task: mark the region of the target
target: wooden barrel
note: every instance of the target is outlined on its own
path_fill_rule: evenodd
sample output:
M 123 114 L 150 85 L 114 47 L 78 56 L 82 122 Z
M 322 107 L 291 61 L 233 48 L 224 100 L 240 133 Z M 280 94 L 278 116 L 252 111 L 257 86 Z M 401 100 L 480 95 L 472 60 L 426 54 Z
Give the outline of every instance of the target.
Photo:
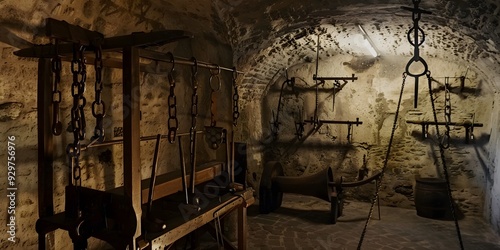
M 449 199 L 448 194 L 446 181 L 444 179 L 436 178 L 417 178 L 416 183 L 414 196 L 415 200 L 415 206 L 417 211 L 417 215 L 423 217 L 435 219 L 447 219 L 451 217 L 451 212 Z

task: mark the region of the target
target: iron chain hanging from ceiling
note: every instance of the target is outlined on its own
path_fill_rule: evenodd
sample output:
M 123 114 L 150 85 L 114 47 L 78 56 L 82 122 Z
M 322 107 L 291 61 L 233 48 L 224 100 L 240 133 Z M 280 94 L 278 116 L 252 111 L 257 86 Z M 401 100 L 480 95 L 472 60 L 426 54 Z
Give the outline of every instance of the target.
M 233 125 L 236 126 L 237 126 L 237 122 L 240 114 L 239 111 L 239 96 L 238 91 L 237 78 L 238 74 L 236 69 L 234 66 L 233 69 L 232 79 L 233 85 Z
M 61 79 L 61 75 L 62 65 L 61 58 L 59 55 L 59 51 L 58 47 L 59 43 L 58 39 L 55 39 L 55 52 L 54 56 L 51 61 L 52 67 L 52 71 L 54 75 L 54 79 L 52 95 L 53 118 L 52 123 L 52 133 L 57 136 L 61 134 L 62 130 L 62 124 L 59 118 L 60 104 L 62 99 L 61 92 L 59 89 Z
M 92 114 L 96 120 L 96 125 L 94 131 L 94 135 L 91 139 L 96 139 L 100 142 L 104 142 L 105 135 L 103 125 L 103 120 L 106 114 L 106 107 L 105 103 L 102 99 L 103 84 L 102 79 L 103 60 L 102 59 L 102 50 L 101 46 L 95 47 L 95 60 L 94 64 L 95 76 L 95 88 L 94 86 L 95 94 L 95 99 L 92 105 Z M 100 111 L 98 110 L 101 105 Z
M 84 96 L 86 79 L 86 69 L 84 53 L 85 47 L 76 43 L 73 46 L 73 58 L 71 62 L 71 70 L 73 78 L 73 81 L 71 89 L 71 94 L 73 98 L 73 105 L 71 109 L 71 126 L 74 138 L 73 143 L 68 145 L 67 152 L 70 158 L 70 166 L 72 170 L 73 182 L 76 186 L 81 186 L 81 168 L 79 162 L 81 148 L 80 141 L 85 138 L 85 124 L 84 107 L 86 103 L 86 100 Z
M 168 73 L 167 77 L 169 82 L 168 111 L 169 116 L 168 121 L 168 139 L 171 144 L 175 142 L 176 134 L 179 126 L 179 122 L 177 116 L 177 104 L 175 92 L 176 83 L 174 78 L 175 64 L 174 57 L 172 53 L 168 51 L 167 56 L 171 59 L 172 66 Z

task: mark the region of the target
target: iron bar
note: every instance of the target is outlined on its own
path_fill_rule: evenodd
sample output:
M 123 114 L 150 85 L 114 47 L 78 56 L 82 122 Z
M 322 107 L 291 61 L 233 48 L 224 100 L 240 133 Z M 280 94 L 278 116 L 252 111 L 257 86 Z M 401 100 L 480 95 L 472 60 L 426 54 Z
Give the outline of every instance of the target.
M 327 120 L 322 120 L 316 121 L 320 124 L 351 124 L 360 125 L 364 123 L 358 119 L 355 121 L 345 121 Z M 304 120 L 305 123 L 310 123 L 314 124 L 315 121 L 313 120 Z
M 172 63 L 172 61 L 169 56 L 168 57 L 166 53 L 145 49 L 141 49 L 140 52 L 141 57 L 149 59 L 155 61 L 170 63 Z M 200 67 L 209 69 L 214 70 L 218 70 L 218 69 L 227 71 L 231 72 L 235 72 L 234 68 L 230 68 L 219 66 L 216 64 L 200 61 L 197 60 L 197 66 Z M 180 57 L 175 56 L 174 58 L 175 64 L 179 64 L 191 66 L 194 66 L 194 61 L 186 58 Z M 237 73 L 242 74 L 244 73 L 236 70 Z
M 358 80 L 358 76 L 357 78 L 354 74 L 350 77 L 319 77 L 315 75 L 313 75 L 313 80 L 325 81 L 330 80 L 336 81 L 340 81 L 347 80 L 345 81 L 351 80 L 353 83 L 356 80 Z
M 87 145 L 82 145 L 81 148 L 82 151 L 87 150 L 87 149 L 97 147 L 114 145 L 123 143 L 124 139 L 116 139 L 114 140 L 104 141 L 100 143 L 96 143 L 97 139 L 91 142 Z M 140 141 L 147 141 L 156 139 L 156 135 L 152 135 L 150 136 L 144 136 L 140 137 Z M 188 136 L 191 134 L 187 133 L 181 133 L 176 135 L 180 136 Z M 168 135 L 167 134 L 163 134 L 162 136 L 161 134 L 161 139 L 168 139 Z M 197 134 L 203 133 L 206 131 L 197 131 Z

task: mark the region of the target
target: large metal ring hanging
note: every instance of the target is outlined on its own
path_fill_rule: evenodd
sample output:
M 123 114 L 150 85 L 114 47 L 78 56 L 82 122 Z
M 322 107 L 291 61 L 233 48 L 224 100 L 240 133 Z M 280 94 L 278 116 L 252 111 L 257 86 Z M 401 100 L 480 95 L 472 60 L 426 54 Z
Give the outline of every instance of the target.
M 413 57 L 407 64 L 405 70 L 408 75 L 414 77 L 418 77 L 422 76 L 426 74 L 428 70 L 428 66 L 425 60 L 419 57 L 417 58 Z M 410 66 L 415 62 L 419 62 L 424 66 L 424 70 L 420 73 L 414 73 L 410 72 Z
M 210 77 L 209 79 L 210 87 L 212 90 L 212 92 L 216 92 L 219 91 L 221 87 L 221 83 L 219 75 L 220 73 L 220 66 L 218 65 L 216 65 L 216 69 L 210 69 Z M 215 88 L 212 84 L 212 80 L 215 78 L 217 82 L 217 84 Z
M 425 39 L 425 34 L 423 30 L 419 27 L 413 27 L 408 31 L 407 36 L 407 38 L 410 44 L 413 46 L 419 47 L 420 46 L 424 43 Z M 414 43 L 416 42 L 411 39 L 411 36 L 415 29 L 417 29 L 417 37 L 419 32 L 420 33 L 422 34 L 422 40 L 417 44 Z

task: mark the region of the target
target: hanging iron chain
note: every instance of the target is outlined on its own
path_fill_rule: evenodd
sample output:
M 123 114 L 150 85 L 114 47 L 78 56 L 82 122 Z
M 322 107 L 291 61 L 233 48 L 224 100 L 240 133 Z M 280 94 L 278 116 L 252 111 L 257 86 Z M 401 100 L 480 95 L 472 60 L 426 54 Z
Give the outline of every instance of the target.
M 444 87 L 445 85 L 445 96 L 444 109 L 445 127 L 446 131 L 445 129 L 444 135 L 441 140 L 441 146 L 445 149 L 449 148 L 450 144 L 450 131 L 451 115 L 452 111 L 451 104 L 451 95 L 450 90 L 449 77 L 446 77 Z
M 179 126 L 179 122 L 177 116 L 177 104 L 175 92 L 176 83 L 174 78 L 175 64 L 174 57 L 172 53 L 168 52 L 167 55 L 171 60 L 172 66 L 167 76 L 169 83 L 169 91 L 168 104 L 169 108 L 168 112 L 169 116 L 168 121 L 168 139 L 171 144 L 175 142 L 176 134 Z
M 193 61 L 193 65 L 191 69 L 192 70 L 192 74 L 191 78 L 193 91 L 192 95 L 191 110 L 191 119 L 192 117 L 190 132 L 190 148 L 191 164 L 194 164 L 195 153 L 195 149 L 196 143 L 195 144 L 196 136 L 196 127 L 197 123 L 198 107 L 198 97 L 197 92 L 198 88 L 197 75 L 198 69 L 197 60 L 193 57 L 190 59 Z
M 92 105 L 92 114 L 96 119 L 96 124 L 93 139 L 97 139 L 100 142 L 104 141 L 105 136 L 103 126 L 103 119 L 106 114 L 106 106 L 102 98 L 103 85 L 102 78 L 103 61 L 102 60 L 102 48 L 99 46 L 95 48 L 95 60 L 94 64 L 95 74 L 95 99 Z M 98 110 L 100 106 L 100 112 Z
M 371 219 L 373 213 L 374 207 L 375 202 L 378 200 L 384 174 L 387 167 L 389 158 L 394 137 L 398 122 L 398 118 L 405 84 L 408 73 L 407 75 L 406 71 L 403 75 L 403 80 L 397 107 L 392 128 L 390 137 L 389 142 L 380 176 L 376 186 L 375 194 L 371 202 L 369 213 L 359 240 L 357 249 L 360 250 L 365 236 L 366 235 L 367 227 Z
M 60 106 L 61 100 L 62 102 L 61 92 L 59 89 L 61 78 L 62 63 L 58 48 L 59 41 L 56 38 L 55 43 L 55 53 L 52 59 L 52 71 L 54 75 L 54 79 L 52 95 L 52 104 L 53 110 L 52 117 L 53 115 L 52 126 L 52 133 L 57 136 L 61 134 L 62 130 L 62 124 L 59 118 Z
M 217 69 L 213 70 L 214 69 L 210 69 L 210 74 L 209 83 L 211 90 L 211 110 L 210 108 L 211 114 L 211 120 L 210 124 L 211 128 L 216 126 L 216 117 L 215 119 L 216 113 L 216 98 L 215 93 L 219 91 L 221 87 L 221 83 L 219 75 L 220 73 L 220 69 L 219 65 L 216 65 Z M 214 81 L 216 85 L 214 87 Z
M 75 185 L 80 186 L 81 184 L 81 168 L 79 163 L 79 159 L 81 148 L 80 141 L 85 138 L 85 125 L 84 107 L 86 103 L 86 100 L 84 96 L 86 77 L 86 68 L 84 55 L 85 47 L 75 43 L 73 46 L 73 58 L 71 62 L 71 70 L 73 78 L 73 81 L 71 89 L 71 94 L 73 98 L 73 105 L 71 109 L 71 125 L 74 139 L 72 144 L 68 144 L 67 152 L 70 157 L 70 166 L 72 170 L 73 181 Z
M 233 67 L 233 72 L 232 79 L 234 91 L 233 89 L 233 125 L 236 126 L 237 126 L 237 122 L 240 114 L 239 111 L 239 96 L 238 91 L 237 78 L 238 74 L 236 69 L 237 68 Z

